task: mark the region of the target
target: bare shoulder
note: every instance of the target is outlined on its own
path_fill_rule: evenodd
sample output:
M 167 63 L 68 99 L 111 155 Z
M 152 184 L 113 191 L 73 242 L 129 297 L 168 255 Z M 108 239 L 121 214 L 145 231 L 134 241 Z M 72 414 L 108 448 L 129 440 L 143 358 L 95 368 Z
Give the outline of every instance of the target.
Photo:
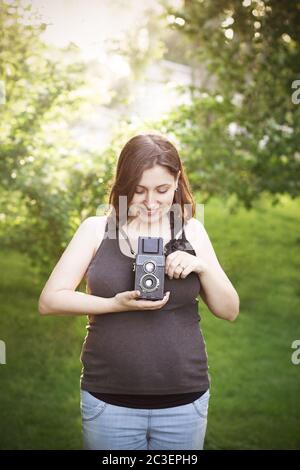
M 91 217 L 87 217 L 84 222 L 86 222 L 92 227 L 93 225 L 96 229 L 97 226 L 98 228 L 102 226 L 103 225 L 105 226 L 107 218 L 107 216 L 89 216 Z
M 192 244 L 196 243 L 198 247 L 201 246 L 202 243 L 207 236 L 208 236 L 203 224 L 203 223 L 194 217 L 192 217 L 186 222 L 185 227 L 185 233 L 187 238 Z
M 96 241 L 105 231 L 105 217 L 94 217 L 88 217 L 82 221 L 56 264 L 49 277 L 40 296 L 46 303 L 51 302 L 56 291 L 64 289 L 75 290 L 85 275 L 96 248 Z
M 106 215 L 102 216 L 91 216 L 84 220 L 88 225 L 94 237 L 95 242 L 93 256 L 94 256 L 104 237 L 106 223 L 107 221 L 107 216 Z
M 211 241 L 209 236 L 202 222 L 195 218 L 191 218 L 187 224 L 186 236 L 188 240 L 193 246 L 197 256 L 201 257 L 207 264 L 218 272 L 224 279 L 229 280 L 226 274 L 222 268 L 220 263 L 218 259 Z
M 89 216 L 81 222 L 80 226 L 78 230 L 84 231 L 87 235 L 89 243 L 93 245 L 92 257 L 94 256 L 104 236 L 107 216 Z
M 82 227 L 89 231 L 91 235 L 96 235 L 102 227 L 105 228 L 106 220 L 106 216 L 90 216 L 88 217 L 82 221 L 81 226 Z
M 190 226 L 194 228 L 194 229 L 198 228 L 198 230 L 201 229 L 199 230 L 204 230 L 204 224 L 199 220 L 195 217 L 193 217 L 189 219 L 188 223 L 190 223 Z
M 185 233 L 187 239 L 193 247 L 195 251 L 197 256 L 206 256 L 210 253 L 214 259 L 216 257 L 211 241 L 203 223 L 195 217 L 191 217 L 186 224 Z

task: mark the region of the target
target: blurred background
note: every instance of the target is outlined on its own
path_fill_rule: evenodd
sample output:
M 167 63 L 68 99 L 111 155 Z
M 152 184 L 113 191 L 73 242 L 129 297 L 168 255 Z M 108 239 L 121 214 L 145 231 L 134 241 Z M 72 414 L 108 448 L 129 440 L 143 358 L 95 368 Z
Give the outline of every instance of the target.
M 196 201 L 204 206 L 204 223 L 220 262 L 240 296 L 240 315 L 234 323 L 219 320 L 200 302 L 201 327 L 206 341 L 212 387 L 205 449 L 299 449 L 300 383 L 300 286 L 299 281 L 300 253 L 299 195 L 300 185 L 300 2 L 291 0 L 168 0 L 56 0 L 0 1 L 0 303 L 0 449 L 81 449 L 81 422 L 79 404 L 80 351 L 86 332 L 87 317 L 41 317 L 37 309 L 39 295 L 53 268 L 82 220 L 97 213 L 99 206 L 106 203 L 118 156 L 123 146 L 135 134 L 154 131 L 166 136 L 176 145 L 189 178 Z M 86 291 L 83 281 L 77 290 Z

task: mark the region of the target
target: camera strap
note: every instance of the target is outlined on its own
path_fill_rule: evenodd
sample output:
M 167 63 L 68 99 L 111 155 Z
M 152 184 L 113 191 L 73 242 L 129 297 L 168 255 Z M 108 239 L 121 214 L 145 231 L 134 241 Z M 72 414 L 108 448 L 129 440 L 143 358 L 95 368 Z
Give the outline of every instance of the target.
M 122 227 L 118 226 L 120 225 L 118 223 L 117 230 L 121 232 L 125 239 L 128 245 L 130 250 L 133 255 L 137 255 L 136 254 L 133 249 L 130 242 L 128 237 L 127 235 L 122 228 Z
M 181 227 L 179 231 L 175 237 L 174 231 L 175 233 L 174 213 L 173 211 L 170 211 L 170 221 L 171 235 L 171 239 L 169 243 L 168 241 L 168 244 L 174 240 L 178 240 L 178 239 L 183 231 L 183 227 L 181 223 Z M 136 255 L 132 247 L 128 237 L 124 230 L 122 228 L 118 223 L 117 225 L 117 231 L 121 232 L 129 247 L 130 251 L 133 255 Z

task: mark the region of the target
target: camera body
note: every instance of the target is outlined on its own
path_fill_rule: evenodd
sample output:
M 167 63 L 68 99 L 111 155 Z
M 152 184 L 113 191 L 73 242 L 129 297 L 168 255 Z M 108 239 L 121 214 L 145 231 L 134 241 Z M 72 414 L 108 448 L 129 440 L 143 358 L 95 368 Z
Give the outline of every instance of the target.
M 164 296 L 165 262 L 165 257 L 163 247 L 163 237 L 138 237 L 138 251 L 134 265 L 135 277 L 135 290 L 139 290 L 141 294 L 139 297 L 140 299 L 155 300 L 161 300 Z

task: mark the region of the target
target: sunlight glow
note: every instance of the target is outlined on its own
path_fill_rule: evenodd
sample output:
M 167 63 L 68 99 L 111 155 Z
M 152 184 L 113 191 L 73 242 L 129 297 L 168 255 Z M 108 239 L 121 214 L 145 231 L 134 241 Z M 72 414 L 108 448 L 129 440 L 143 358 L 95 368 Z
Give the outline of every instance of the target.
M 131 70 L 129 65 L 125 58 L 120 55 L 116 54 L 114 54 L 109 58 L 109 62 L 108 64 L 109 68 L 118 78 L 127 77 L 130 75 Z
M 234 33 L 233 29 L 229 28 L 230 29 L 226 29 L 224 32 L 224 34 L 226 38 L 231 40 L 232 38 L 233 40 Z

